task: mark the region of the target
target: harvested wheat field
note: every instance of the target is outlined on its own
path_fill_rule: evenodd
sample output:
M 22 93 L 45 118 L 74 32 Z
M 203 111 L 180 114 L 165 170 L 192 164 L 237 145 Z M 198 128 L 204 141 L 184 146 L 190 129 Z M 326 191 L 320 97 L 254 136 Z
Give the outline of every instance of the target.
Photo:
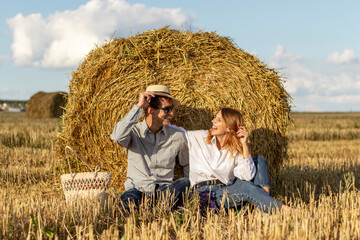
M 65 164 L 65 146 L 70 146 L 80 153 L 93 166 L 100 164 L 103 169 L 113 174 L 112 184 L 122 188 L 126 175 L 126 152 L 110 140 L 110 135 L 115 125 L 131 108 L 137 102 L 138 94 L 152 84 L 168 85 L 172 93 L 182 104 L 177 108 L 172 123 L 190 130 L 209 128 L 214 114 L 223 106 L 234 107 L 242 111 L 247 126 L 251 134 L 251 147 L 253 156 L 265 156 L 270 166 L 271 172 L 275 173 L 287 158 L 288 140 L 288 133 L 292 123 L 290 112 L 291 99 L 284 89 L 281 76 L 254 56 L 235 46 L 229 38 L 220 36 L 215 33 L 183 31 L 173 30 L 166 27 L 146 32 L 127 38 L 113 39 L 107 43 L 92 50 L 73 74 L 69 86 L 70 90 L 63 120 L 62 132 L 57 139 L 55 151 Z M 80 169 L 87 169 L 84 165 L 80 165 Z
M 117 189 L 112 186 L 110 202 L 107 206 L 101 208 L 97 202 L 87 202 L 72 206 L 67 205 L 61 188 L 60 177 L 64 172 L 53 148 L 53 138 L 61 131 L 60 119 L 28 119 L 25 113 L 0 112 L 0 239 L 356 239 L 360 238 L 360 194 L 359 190 L 360 166 L 360 113 L 293 113 L 294 127 L 289 132 L 289 157 L 271 178 L 271 195 L 294 208 L 294 212 L 289 214 L 265 214 L 258 209 L 244 208 L 237 212 L 233 211 L 214 213 L 210 211 L 202 212 L 199 208 L 197 197 L 189 197 L 183 208 L 171 212 L 169 206 L 159 204 L 149 210 L 147 203 L 127 217 L 117 213 Z
M 26 117 L 25 113 L 0 112 L 0 239 L 356 239 L 360 237 L 360 194 L 359 190 L 360 164 L 360 113 L 290 113 L 291 98 L 284 89 L 281 76 L 252 55 L 236 47 L 230 40 L 215 33 L 185 32 L 163 28 L 127 38 L 113 39 L 106 44 L 91 51 L 72 75 L 65 113 L 61 118 L 42 119 Z M 250 134 L 252 156 L 264 155 L 269 162 L 271 174 L 271 195 L 294 209 L 290 213 L 266 214 L 247 205 L 241 209 L 215 212 L 211 209 L 204 209 L 199 206 L 200 201 L 197 195 L 188 195 L 182 208 L 171 211 L 170 205 L 160 201 L 151 207 L 149 198 L 127 217 L 118 210 L 118 195 L 121 191 L 126 171 L 126 158 L 125 151 L 110 141 L 110 135 L 116 122 L 122 118 L 137 101 L 138 94 L 152 84 L 164 84 L 169 86 L 173 95 L 182 102 L 171 123 L 190 129 L 207 129 L 213 114 L 223 106 L 237 107 L 243 112 Z M 70 172 L 64 157 L 67 144 L 78 152 L 93 166 L 100 164 L 103 171 L 111 172 L 113 177 L 106 205 L 94 200 L 67 203 L 61 186 L 60 175 Z M 89 171 L 74 155 L 70 160 L 73 171 Z

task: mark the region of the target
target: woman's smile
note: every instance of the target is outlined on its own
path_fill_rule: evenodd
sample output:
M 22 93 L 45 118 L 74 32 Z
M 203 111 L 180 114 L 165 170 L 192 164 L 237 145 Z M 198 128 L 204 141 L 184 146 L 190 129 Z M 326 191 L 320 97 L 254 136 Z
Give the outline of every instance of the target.
M 212 121 L 213 125 L 211 129 L 211 134 L 214 136 L 219 136 L 224 135 L 228 133 L 228 128 L 225 122 L 222 117 L 221 111 L 219 111 L 215 118 Z

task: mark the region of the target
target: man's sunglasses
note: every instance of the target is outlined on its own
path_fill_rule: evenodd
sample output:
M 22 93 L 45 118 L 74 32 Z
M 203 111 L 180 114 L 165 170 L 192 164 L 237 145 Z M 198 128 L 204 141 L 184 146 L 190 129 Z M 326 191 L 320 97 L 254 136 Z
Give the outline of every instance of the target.
M 170 106 L 164 107 L 164 108 L 153 106 L 151 106 L 155 109 L 159 109 L 163 110 L 165 114 L 167 114 L 173 111 L 174 106 L 172 105 Z

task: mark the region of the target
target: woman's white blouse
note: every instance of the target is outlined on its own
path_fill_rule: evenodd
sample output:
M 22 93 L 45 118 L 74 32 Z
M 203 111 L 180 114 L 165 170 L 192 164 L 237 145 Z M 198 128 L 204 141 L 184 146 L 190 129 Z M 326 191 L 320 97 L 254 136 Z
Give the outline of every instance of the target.
M 208 130 L 200 130 L 196 131 L 185 131 L 188 139 L 189 151 L 189 159 L 190 169 L 189 176 L 192 186 L 200 182 L 210 180 L 217 179 L 226 185 L 231 185 L 236 177 L 242 180 L 246 180 L 250 181 L 255 176 L 256 170 L 252 157 L 247 158 L 245 159 L 240 153 L 236 156 L 232 156 L 230 152 L 224 148 L 218 150 L 215 136 L 212 140 L 210 145 L 205 142 L 208 135 Z

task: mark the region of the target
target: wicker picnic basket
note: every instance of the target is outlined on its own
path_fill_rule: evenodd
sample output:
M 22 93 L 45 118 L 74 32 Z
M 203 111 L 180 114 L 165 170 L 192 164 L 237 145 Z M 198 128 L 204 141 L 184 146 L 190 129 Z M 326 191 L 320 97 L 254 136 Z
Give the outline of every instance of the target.
M 108 172 L 100 172 L 100 165 L 96 166 L 94 170 L 91 167 L 79 154 L 70 147 L 68 146 L 65 147 L 66 157 L 69 165 L 70 173 L 61 175 L 61 181 L 65 197 L 67 202 L 72 202 L 79 198 L 84 199 L 91 199 L 104 196 L 104 195 L 109 188 L 112 174 Z M 87 165 L 91 172 L 72 173 L 69 157 L 67 150 L 70 150 L 74 153 Z

